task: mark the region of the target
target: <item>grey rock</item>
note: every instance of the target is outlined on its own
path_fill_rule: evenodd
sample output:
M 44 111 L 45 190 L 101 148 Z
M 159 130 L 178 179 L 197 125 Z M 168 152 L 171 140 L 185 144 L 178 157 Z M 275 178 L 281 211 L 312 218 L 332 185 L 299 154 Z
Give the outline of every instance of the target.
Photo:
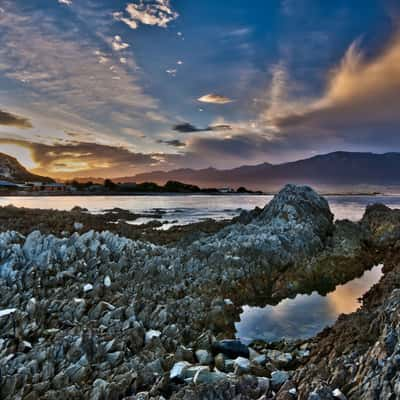
M 249 359 L 242 357 L 237 357 L 234 361 L 235 371 L 237 375 L 240 375 L 248 373 L 250 370 L 250 364 L 251 366 Z
M 285 371 L 273 371 L 271 374 L 271 383 L 273 388 L 276 389 L 277 389 L 286 382 L 289 378 L 289 373 Z
M 219 372 L 211 372 L 207 370 L 203 369 L 199 369 L 194 377 L 193 382 L 198 385 L 199 384 L 212 384 L 218 382 L 223 381 L 227 379 L 227 375 L 223 373 Z
M 179 380 L 183 381 L 186 377 L 185 374 L 185 370 L 191 366 L 191 364 L 185 361 L 181 361 L 176 363 L 175 363 L 173 367 L 170 372 L 170 376 L 169 374 L 171 380 Z
M 195 352 L 196 357 L 198 361 L 201 365 L 209 365 L 212 361 L 213 359 L 211 353 L 210 353 L 206 350 L 202 350 L 200 349 Z

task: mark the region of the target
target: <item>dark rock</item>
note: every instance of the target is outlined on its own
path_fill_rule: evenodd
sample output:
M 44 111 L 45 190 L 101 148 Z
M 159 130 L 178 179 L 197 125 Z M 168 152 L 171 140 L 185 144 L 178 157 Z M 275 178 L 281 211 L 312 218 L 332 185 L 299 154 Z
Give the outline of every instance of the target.
M 214 354 L 221 353 L 225 355 L 229 358 L 234 359 L 238 357 L 242 357 L 249 358 L 250 355 L 248 347 L 242 343 L 238 340 L 224 340 L 217 342 L 212 343 L 212 350 Z

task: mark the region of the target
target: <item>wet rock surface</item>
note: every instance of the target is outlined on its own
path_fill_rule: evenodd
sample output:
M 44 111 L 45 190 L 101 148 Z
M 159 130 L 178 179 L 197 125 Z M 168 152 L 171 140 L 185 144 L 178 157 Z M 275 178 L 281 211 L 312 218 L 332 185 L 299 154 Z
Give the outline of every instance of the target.
M 74 207 L 71 211 L 19 208 L 12 206 L 0 207 L 0 231 L 14 230 L 26 236 L 34 230 L 39 230 L 44 234 L 50 234 L 58 236 L 68 236 L 75 232 L 85 233 L 90 230 L 101 231 L 108 231 L 133 240 L 143 240 L 158 244 L 175 244 L 181 241 L 186 244 L 194 241 L 203 235 L 215 233 L 232 221 L 217 221 L 209 220 L 182 226 L 175 226 L 166 231 L 158 229 L 163 225 L 158 219 L 164 214 L 160 211 L 149 214 L 134 214 L 127 210 L 117 208 L 106 210 L 101 214 L 93 214 L 80 207 Z M 144 224 L 136 225 L 128 223 L 142 217 L 151 217 L 155 219 Z
M 390 251 L 381 243 L 378 251 L 376 247 L 386 233 L 379 228 L 379 220 L 390 220 L 395 231 L 396 218 L 388 216 L 392 211 L 388 209 L 376 217 L 369 212 L 360 224 L 343 221 L 335 223 L 326 201 L 309 188 L 288 185 L 263 209 L 225 224 L 216 231 L 199 234 L 187 241 L 171 240 L 168 246 L 118 235 L 114 232 L 96 229 L 98 222 L 64 216 L 67 220 L 84 224 L 78 232 L 60 235 L 58 230 L 65 229 L 65 219 L 51 235 L 53 223 L 40 216 L 46 229 L 29 232 L 17 211 L 13 211 L 0 236 L 0 310 L 16 310 L 0 317 L 0 398 L 9 399 L 215 399 L 323 399 L 396 398 L 399 394 L 399 342 L 400 272 L 393 262 L 381 282 L 364 297 L 364 306 L 357 313 L 342 317 L 334 326 L 307 342 L 273 344 L 255 342 L 248 347 L 234 340 L 234 321 L 238 319 L 242 304 L 267 300 L 276 301 L 285 296 L 317 289 L 322 291 L 353 277 L 383 258 L 389 259 L 398 241 L 392 234 L 390 241 Z M 0 213 L 6 220 L 4 207 Z

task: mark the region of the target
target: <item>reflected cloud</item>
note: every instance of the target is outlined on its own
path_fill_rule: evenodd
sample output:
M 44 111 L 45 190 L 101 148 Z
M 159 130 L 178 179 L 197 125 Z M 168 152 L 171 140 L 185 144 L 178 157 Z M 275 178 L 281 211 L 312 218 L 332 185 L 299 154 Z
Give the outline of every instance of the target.
M 256 339 L 271 341 L 280 340 L 284 338 L 291 339 L 305 338 L 313 336 L 326 327 L 333 324 L 340 314 L 346 314 L 356 311 L 360 305 L 358 300 L 373 284 L 377 283 L 382 275 L 382 265 L 364 273 L 362 277 L 353 280 L 343 285 L 337 286 L 334 291 L 324 296 L 314 292 L 310 295 L 298 295 L 293 299 L 285 299 L 275 306 L 267 306 L 263 308 L 244 306 L 240 322 L 236 324 L 237 336 L 246 342 Z

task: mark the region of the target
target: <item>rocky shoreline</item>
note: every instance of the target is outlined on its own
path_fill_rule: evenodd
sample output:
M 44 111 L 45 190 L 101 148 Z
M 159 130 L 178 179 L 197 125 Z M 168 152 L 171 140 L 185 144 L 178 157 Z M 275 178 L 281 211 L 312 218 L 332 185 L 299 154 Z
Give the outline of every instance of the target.
M 0 294 L 0 359 L 0 399 L 157 399 L 311 399 L 395 399 L 400 397 L 400 284 L 397 249 L 400 245 L 400 212 L 378 205 L 369 207 L 360 223 L 333 220 L 327 201 L 309 188 L 287 185 L 265 208 L 246 213 L 233 220 L 154 232 L 154 228 L 107 222 L 104 216 L 94 216 L 83 211 L 42 213 L 12 208 L 0 210 Z M 324 293 L 381 262 L 385 262 L 385 276 L 365 295 L 362 308 L 354 314 L 341 317 L 335 325 L 308 341 L 272 344 L 256 342 L 246 347 L 234 339 L 234 322 L 238 320 L 243 304 L 272 304 L 284 298 L 317 290 Z

